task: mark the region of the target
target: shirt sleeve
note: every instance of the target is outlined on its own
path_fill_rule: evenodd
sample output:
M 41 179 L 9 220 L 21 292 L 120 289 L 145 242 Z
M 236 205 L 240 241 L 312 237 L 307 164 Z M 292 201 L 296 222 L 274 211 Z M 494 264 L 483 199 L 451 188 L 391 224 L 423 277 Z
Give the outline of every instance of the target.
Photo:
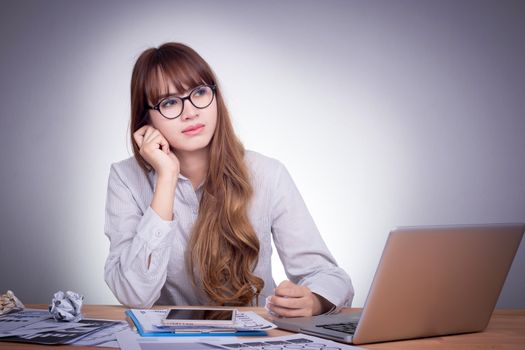
M 173 221 L 164 221 L 150 206 L 143 212 L 133 196 L 132 192 L 113 165 L 109 174 L 105 216 L 105 233 L 110 241 L 110 251 L 105 266 L 105 281 L 116 297 L 122 304 L 137 308 L 150 308 L 159 297 L 161 289 L 166 281 L 167 269 L 170 253 Z
M 349 276 L 342 268 L 338 267 L 335 260 L 329 251 L 318 230 L 296 186 L 286 168 L 280 162 L 273 189 L 272 218 L 272 232 L 276 248 L 285 269 L 288 278 L 294 283 L 308 287 L 313 292 L 323 297 L 335 306 L 331 311 L 337 310 L 344 306 L 350 306 L 354 295 L 353 287 Z

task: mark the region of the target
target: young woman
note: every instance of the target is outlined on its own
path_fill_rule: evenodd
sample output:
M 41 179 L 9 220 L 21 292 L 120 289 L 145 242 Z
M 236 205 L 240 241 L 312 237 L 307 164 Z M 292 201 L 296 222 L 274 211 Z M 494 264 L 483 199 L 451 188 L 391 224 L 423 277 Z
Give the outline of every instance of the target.
M 236 306 L 265 305 L 276 314 L 290 317 L 321 314 L 351 303 L 353 291 L 349 277 L 336 263 L 322 239 L 294 183 L 283 165 L 275 160 L 245 149 L 235 135 L 216 77 L 207 63 L 194 50 L 180 43 L 167 43 L 157 48 L 152 48 L 143 52 L 134 66 L 131 82 L 131 131 L 134 157 L 112 165 L 108 185 L 105 232 L 110 241 L 110 252 L 105 265 L 105 280 L 119 302 L 134 307 L 146 308 L 154 304 L 173 305 L 232 305 Z M 271 273 L 271 241 L 272 237 L 289 279 L 276 286 Z

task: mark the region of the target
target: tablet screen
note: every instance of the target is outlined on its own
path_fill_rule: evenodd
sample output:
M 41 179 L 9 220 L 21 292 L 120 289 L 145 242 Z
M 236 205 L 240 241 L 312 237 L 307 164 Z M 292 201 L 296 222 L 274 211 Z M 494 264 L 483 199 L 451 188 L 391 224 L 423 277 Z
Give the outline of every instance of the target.
M 166 318 L 168 320 L 226 320 L 233 321 L 233 310 L 229 310 L 227 309 L 223 310 L 215 309 L 171 309 L 168 314 Z

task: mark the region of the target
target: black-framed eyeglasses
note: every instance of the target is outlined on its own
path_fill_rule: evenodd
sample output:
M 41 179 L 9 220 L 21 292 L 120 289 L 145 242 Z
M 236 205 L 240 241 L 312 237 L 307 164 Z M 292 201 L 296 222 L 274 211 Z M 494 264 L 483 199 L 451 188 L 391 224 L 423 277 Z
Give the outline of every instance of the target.
M 189 94 L 183 97 L 174 95 L 168 96 L 162 99 L 154 106 L 149 106 L 149 108 L 159 111 L 162 116 L 168 119 L 174 119 L 180 116 L 183 112 L 185 100 L 189 100 L 193 106 L 199 109 L 203 109 L 209 106 L 212 102 L 215 95 L 216 85 L 200 85 L 191 90 Z

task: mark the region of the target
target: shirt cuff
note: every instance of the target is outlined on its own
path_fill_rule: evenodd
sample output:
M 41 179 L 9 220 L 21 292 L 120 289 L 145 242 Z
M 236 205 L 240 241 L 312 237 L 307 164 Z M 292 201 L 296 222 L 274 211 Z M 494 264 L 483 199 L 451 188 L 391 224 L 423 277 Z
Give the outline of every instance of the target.
M 143 216 L 137 227 L 137 233 L 140 238 L 147 243 L 148 247 L 153 250 L 169 245 L 169 234 L 173 228 L 174 221 L 168 221 L 164 220 L 149 206 Z
M 324 298 L 334 306 L 324 314 L 338 313 L 343 307 L 350 306 L 353 298 L 353 288 L 350 281 L 347 282 L 342 280 L 340 276 L 331 276 L 337 278 L 331 279 L 324 275 L 317 275 L 309 278 L 307 282 L 303 284 L 310 289 L 314 293 Z M 347 292 L 342 293 L 343 289 Z

